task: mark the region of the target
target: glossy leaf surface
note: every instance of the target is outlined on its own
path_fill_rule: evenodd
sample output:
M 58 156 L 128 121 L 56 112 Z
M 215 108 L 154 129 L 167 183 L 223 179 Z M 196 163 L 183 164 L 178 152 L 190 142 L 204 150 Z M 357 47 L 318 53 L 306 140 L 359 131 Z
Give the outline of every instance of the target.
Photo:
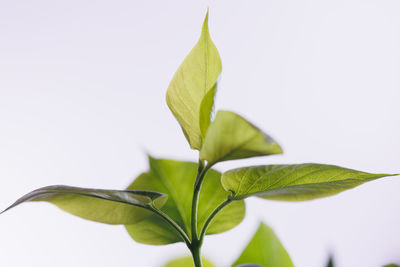
M 267 199 L 287 201 L 301 201 L 330 196 L 372 180 L 391 175 L 387 174 L 373 174 L 340 167 L 335 165 L 315 164 L 296 164 L 292 165 L 271 165 L 242 168 L 231 170 L 223 174 L 222 179 L 222 183 L 225 189 L 232 192 L 235 199 L 243 199 L 250 196 L 256 196 Z
M 189 54 L 187 56 L 174 75 L 167 90 L 166 101 L 171 111 L 179 122 L 191 148 L 200 150 L 205 135 L 210 122 L 210 118 L 214 103 L 214 98 L 217 85 L 217 79 L 222 71 L 222 66 L 219 54 L 210 36 L 208 26 L 208 12 L 204 21 L 200 38 Z
M 185 257 L 173 260 L 166 264 L 164 267 L 194 267 L 194 265 L 192 257 L 188 256 L 189 257 Z M 214 266 L 210 261 L 203 257 L 202 259 L 203 267 L 214 267 Z
M 161 208 L 166 202 L 167 196 L 161 193 L 146 191 L 118 190 L 109 190 L 93 189 L 74 187 L 58 185 L 45 187 L 35 190 L 25 195 L 19 199 L 6 210 L 10 209 L 22 203 L 30 201 L 44 201 L 49 202 L 57 206 L 61 209 L 76 216 L 89 220 L 109 224 L 128 224 L 135 223 L 153 214 L 148 208 L 152 205 L 157 208 Z
M 162 211 L 167 214 L 184 229 L 188 236 L 190 237 L 191 206 L 193 193 L 193 189 L 198 165 L 194 163 L 150 158 L 150 171 L 139 176 L 128 188 L 138 190 L 155 190 L 168 194 L 168 202 L 163 206 Z M 138 223 L 124 226 L 135 241 L 142 243 L 156 245 L 167 244 L 182 241 L 173 229 L 157 216 L 152 216 Z M 198 213 L 199 232 L 208 217 L 216 207 L 228 197 L 229 193 L 223 189 L 220 180 L 221 174 L 217 171 L 210 169 L 206 176 L 200 194 Z M 215 218 L 207 230 L 207 234 L 214 234 L 226 231 L 234 227 L 242 221 L 245 213 L 244 201 L 235 201 L 223 209 Z
M 236 266 L 238 265 L 242 267 L 246 266 L 249 267 L 263 266 L 264 267 L 292 267 L 294 266 L 287 252 L 271 228 L 266 225 L 261 223 L 258 229 L 240 256 L 235 262 L 232 266 Z
M 241 116 L 229 111 L 218 111 L 215 119 L 210 126 L 206 135 L 203 146 L 200 153 L 200 158 L 206 160 L 210 163 L 214 163 L 222 161 L 238 159 L 282 153 L 282 149 L 271 137 L 264 133 Z

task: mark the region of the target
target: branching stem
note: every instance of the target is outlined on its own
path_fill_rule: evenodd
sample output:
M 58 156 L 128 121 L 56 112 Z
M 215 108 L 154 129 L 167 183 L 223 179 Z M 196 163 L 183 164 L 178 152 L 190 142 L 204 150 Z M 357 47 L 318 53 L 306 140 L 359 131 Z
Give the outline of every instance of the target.
M 197 222 L 198 204 L 199 196 L 202 184 L 205 176 L 207 172 L 212 166 L 212 164 L 207 164 L 205 167 L 203 161 L 199 160 L 199 165 L 197 175 L 194 186 L 193 196 L 192 200 L 191 221 L 191 241 L 189 249 L 191 251 L 195 267 L 202 267 L 201 257 L 200 255 L 201 243 L 198 237 L 197 230 Z
M 197 229 L 198 224 L 197 220 L 198 206 L 199 196 L 202 184 L 205 176 L 207 172 L 212 166 L 212 164 L 204 165 L 204 161 L 199 161 L 199 165 L 194 187 L 192 202 L 191 219 L 191 240 L 188 236 L 184 230 L 173 220 L 166 214 L 160 210 L 153 207 L 150 209 L 167 222 L 171 226 L 174 228 L 190 250 L 191 251 L 195 267 L 202 267 L 201 254 L 200 252 L 202 244 L 207 228 L 219 211 L 223 209 L 227 205 L 233 201 L 229 198 L 223 202 L 211 213 L 209 217 L 206 221 L 199 235 L 198 236 Z
M 195 182 L 192 201 L 191 223 L 191 237 L 192 243 L 198 241 L 197 228 L 197 214 L 199 195 L 201 188 L 202 183 L 206 173 L 211 167 L 211 165 L 206 165 L 205 167 L 203 161 L 199 161 L 199 165 L 197 175 Z
M 152 208 L 150 209 L 162 218 L 171 226 L 176 230 L 179 235 L 188 247 L 190 248 L 191 244 L 191 242 L 189 238 L 183 229 L 173 220 L 166 214 L 162 212 L 162 211 L 155 208 Z
M 233 200 L 230 198 L 229 198 L 223 202 L 217 207 L 214 210 L 207 219 L 200 233 L 199 237 L 200 247 L 202 243 L 208 227 L 209 225 L 218 213 L 226 206 L 230 204 Z

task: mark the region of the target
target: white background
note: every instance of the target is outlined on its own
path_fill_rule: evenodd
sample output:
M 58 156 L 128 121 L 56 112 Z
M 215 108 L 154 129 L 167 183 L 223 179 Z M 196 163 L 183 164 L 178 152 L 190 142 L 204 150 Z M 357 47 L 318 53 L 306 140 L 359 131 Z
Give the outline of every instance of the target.
M 210 31 L 223 60 L 223 70 L 215 108 L 237 111 L 281 142 L 285 155 L 218 164 L 219 170 L 251 164 L 318 162 L 335 164 L 365 171 L 400 173 L 400 2 L 396 0 L 342 0 L 186 1 L 87 1 L 1 0 L 0 5 L 0 210 L 22 195 L 39 187 L 52 184 L 64 184 L 87 187 L 122 189 L 147 168 L 146 151 L 157 157 L 196 160 L 196 152 L 190 150 L 180 128 L 165 104 L 165 91 L 173 74 L 199 36 L 206 8 L 210 6 Z M 207 238 L 203 253 L 219 266 L 229 266 L 239 253 L 261 220 L 274 227 L 297 267 L 324 267 L 329 253 L 333 253 L 338 267 L 375 267 L 391 262 L 400 262 L 400 177 L 391 177 L 367 184 L 333 197 L 302 203 L 284 203 L 251 199 L 247 203 L 247 217 L 240 226 L 229 232 Z M 122 226 L 110 226 L 86 221 L 67 214 L 46 203 L 28 203 L 0 216 L 0 267 L 105 266 L 159 266 L 167 260 L 186 253 L 183 244 L 157 247 L 142 245 L 132 241 Z

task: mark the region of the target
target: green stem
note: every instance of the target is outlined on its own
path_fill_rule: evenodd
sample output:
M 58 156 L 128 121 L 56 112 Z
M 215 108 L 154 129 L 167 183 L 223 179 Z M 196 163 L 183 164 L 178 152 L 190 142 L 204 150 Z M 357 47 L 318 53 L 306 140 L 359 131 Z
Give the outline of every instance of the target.
M 228 198 L 217 207 L 214 210 L 207 219 L 200 233 L 199 237 L 200 247 L 202 243 L 206 232 L 209 225 L 217 214 L 226 206 L 232 202 L 233 200 L 230 198 Z
M 194 264 L 195 267 L 202 267 L 201 253 L 200 252 L 201 246 L 198 242 L 198 244 L 192 247 L 191 250 L 193 260 Z
M 204 167 L 203 161 L 199 161 L 199 166 L 194 188 L 192 203 L 191 220 L 191 227 L 192 243 L 198 241 L 197 228 L 197 214 L 199 195 L 202 183 L 206 173 L 211 167 L 211 165 L 207 165 Z
M 200 255 L 201 245 L 202 245 L 198 238 L 197 231 L 197 215 L 199 195 L 204 178 L 208 170 L 211 168 L 212 164 L 207 164 L 205 167 L 203 161 L 199 160 L 199 165 L 197 175 L 194 186 L 191 215 L 191 242 L 189 246 L 188 246 L 192 254 L 193 259 L 195 267 L 202 267 L 201 254 Z
M 162 218 L 170 225 L 175 229 L 185 243 L 190 249 L 191 246 L 191 242 L 189 238 L 183 229 L 173 220 L 166 214 L 162 212 L 162 211 L 155 208 L 151 208 L 150 210 L 151 210 L 161 217 Z

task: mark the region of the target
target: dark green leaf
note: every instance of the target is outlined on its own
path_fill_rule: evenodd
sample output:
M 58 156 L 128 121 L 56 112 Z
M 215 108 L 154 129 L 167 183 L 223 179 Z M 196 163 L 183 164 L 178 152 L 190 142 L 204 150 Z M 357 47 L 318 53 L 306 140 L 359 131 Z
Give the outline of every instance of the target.
M 179 122 L 191 148 L 200 150 L 204 138 L 210 123 L 210 117 L 214 102 L 214 98 L 217 85 L 217 79 L 221 73 L 222 67 L 219 54 L 210 36 L 208 26 L 208 11 L 203 24 L 200 39 L 185 59 L 176 72 L 167 90 L 166 100 L 169 107 L 176 118 Z
M 261 223 L 257 231 L 240 256 L 235 262 L 232 266 L 241 266 L 254 267 L 258 266 L 269 267 L 292 267 L 294 266 L 287 252 L 271 228 L 266 225 Z
M 185 257 L 173 260 L 166 264 L 164 267 L 194 267 L 194 265 L 192 257 L 188 256 L 189 257 Z M 210 261 L 203 257 L 202 259 L 203 267 L 214 267 L 214 266 Z
M 49 202 L 57 206 L 61 209 L 72 214 L 85 219 L 108 224 L 129 224 L 138 222 L 153 214 L 152 211 L 146 210 L 152 206 L 160 209 L 165 203 L 167 199 L 166 195 L 161 193 L 148 191 L 120 190 L 112 190 L 90 189 L 58 185 L 40 188 L 29 193 L 19 199 L 6 210 L 10 209 L 24 202 L 31 201 L 44 201 Z
M 218 111 L 215 119 L 210 126 L 207 132 L 200 154 L 201 159 L 206 160 L 210 163 L 214 163 L 222 161 L 247 158 L 256 156 L 260 156 L 283 153 L 281 147 L 269 136 L 261 131 L 256 127 L 242 117 L 232 112 L 226 111 Z
M 190 238 L 191 205 L 193 193 L 193 189 L 198 165 L 194 163 L 169 160 L 161 160 L 150 158 L 150 171 L 139 176 L 127 189 L 146 190 L 153 190 L 165 193 L 169 196 L 167 203 L 163 206 L 162 211 L 167 214 L 182 227 Z M 127 230 L 134 240 L 141 243 L 156 245 L 168 244 L 181 241 L 180 237 L 163 221 L 157 216 L 152 216 L 138 223 L 130 225 L 125 225 Z M 221 174 L 217 171 L 210 169 L 206 176 L 200 194 L 198 213 L 198 217 L 199 231 L 204 224 L 206 220 L 213 210 L 228 197 L 229 193 L 222 188 L 220 181 Z M 221 211 L 215 218 L 208 229 L 206 234 L 214 234 L 226 231 L 234 227 L 242 221 L 245 213 L 244 201 L 235 201 Z
M 340 167 L 332 165 L 318 164 L 296 164 L 294 165 L 271 165 L 242 168 L 231 170 L 223 174 L 222 181 L 225 190 L 232 192 L 234 199 L 243 199 L 250 196 L 256 196 L 267 199 L 287 201 L 301 201 L 330 196 L 336 194 L 345 190 L 353 188 L 366 182 L 387 176 L 392 176 L 389 174 L 373 174 Z

